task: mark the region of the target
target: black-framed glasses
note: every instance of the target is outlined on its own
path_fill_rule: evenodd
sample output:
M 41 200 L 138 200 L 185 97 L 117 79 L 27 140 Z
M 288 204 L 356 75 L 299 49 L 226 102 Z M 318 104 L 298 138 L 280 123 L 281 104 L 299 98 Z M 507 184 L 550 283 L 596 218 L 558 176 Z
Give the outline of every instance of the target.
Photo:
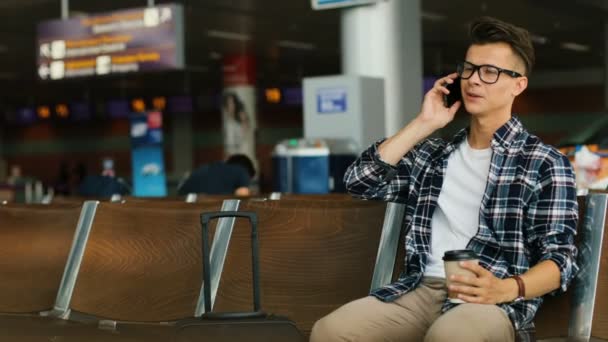
M 480 80 L 487 84 L 493 84 L 497 82 L 501 73 L 506 74 L 514 78 L 522 77 L 523 75 L 515 71 L 500 68 L 496 66 L 487 64 L 481 65 L 476 65 L 466 61 L 457 64 L 457 73 L 461 79 L 469 79 L 477 70 Z

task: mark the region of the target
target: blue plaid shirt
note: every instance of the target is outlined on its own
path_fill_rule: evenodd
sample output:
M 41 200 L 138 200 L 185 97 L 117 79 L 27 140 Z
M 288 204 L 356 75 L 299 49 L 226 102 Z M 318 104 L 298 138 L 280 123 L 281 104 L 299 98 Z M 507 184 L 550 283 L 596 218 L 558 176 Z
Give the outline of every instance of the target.
M 578 208 L 573 170 L 567 158 L 553 147 L 544 144 L 535 136 L 527 132 L 517 118 L 513 117 L 495 132 L 491 144 L 492 156 L 488 179 L 479 214 L 479 225 L 477 234 L 469 241 L 467 248 L 474 250 L 480 257 L 480 265 L 489 270 L 498 278 L 504 278 L 524 273 L 540 261 L 551 260 L 558 265 L 561 275 L 561 288 L 555 292 L 565 291 L 578 269 L 575 263 L 577 251 L 574 242 L 578 217 Z M 348 191 L 356 197 L 364 199 L 375 199 L 406 204 L 404 225 L 408 232 L 405 239 L 406 259 L 406 269 L 396 282 L 374 290 L 370 294 L 384 301 L 392 301 L 417 287 L 424 273 L 431 249 L 431 222 L 440 192 L 449 156 L 467 136 L 469 129 L 462 129 L 450 143 L 440 139 L 428 139 L 418 144 L 400 160 L 396 167 L 381 161 L 377 148 L 382 141 L 371 146 L 349 167 L 344 178 Z M 498 305 L 507 313 L 517 330 L 530 328 L 535 314 L 542 302 L 542 297 L 528 300 Z M 444 312 L 454 306 L 446 300 L 443 307 Z

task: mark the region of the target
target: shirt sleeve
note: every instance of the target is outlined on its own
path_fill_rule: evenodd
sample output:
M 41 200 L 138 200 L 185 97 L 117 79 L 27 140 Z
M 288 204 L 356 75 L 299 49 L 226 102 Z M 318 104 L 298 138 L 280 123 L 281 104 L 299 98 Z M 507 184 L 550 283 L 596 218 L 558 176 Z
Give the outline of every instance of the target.
M 364 151 L 356 161 L 349 166 L 344 176 L 344 181 L 347 191 L 355 197 L 366 199 L 377 199 L 392 202 L 406 203 L 409 189 L 410 177 L 416 156 L 418 146 L 415 147 L 403 157 L 396 166 L 388 164 L 382 160 L 378 151 L 378 147 L 384 140 L 384 139 L 377 142 Z
M 540 180 L 536 187 L 535 197 L 528 210 L 528 241 L 531 251 L 533 265 L 545 260 L 552 260 L 560 268 L 560 288 L 551 294 L 555 294 L 565 291 L 579 269 L 575 261 L 577 254 L 577 249 L 574 243 L 578 218 L 578 207 L 574 174 L 571 166 L 565 155 L 558 158 L 546 161 L 540 169 Z

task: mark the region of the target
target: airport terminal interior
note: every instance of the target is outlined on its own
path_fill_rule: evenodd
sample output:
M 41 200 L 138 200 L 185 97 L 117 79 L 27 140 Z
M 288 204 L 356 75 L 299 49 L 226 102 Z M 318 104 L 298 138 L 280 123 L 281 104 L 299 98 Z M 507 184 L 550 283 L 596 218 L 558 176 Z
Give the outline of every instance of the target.
M 578 270 L 566 292 L 547 296 L 525 329 L 510 315 L 515 341 L 608 341 L 608 0 L 0 0 L 0 280 L 0 341 L 323 341 L 312 333 L 315 323 L 342 306 L 389 284 L 403 283 L 411 259 L 406 250 L 418 233 L 408 229 L 425 199 L 401 194 L 391 198 L 391 183 L 376 194 L 358 189 L 367 182 L 381 183 L 388 167 L 377 141 L 392 136 L 418 117 L 427 95 L 450 74 L 458 72 L 459 81 L 493 86 L 482 78 L 483 67 L 474 65 L 471 78 L 465 79 L 470 24 L 479 18 L 492 17 L 528 30 L 536 58 L 530 73 L 509 77 L 502 68 L 496 81 L 527 76 L 527 89 L 513 100 L 512 115 L 531 134 L 564 155 L 572 174 L 572 208 L 578 215 L 571 241 Z M 449 141 L 473 120 L 463 104 L 446 126 L 433 132 L 431 137 Z M 514 179 L 540 192 L 546 184 L 527 179 Z M 397 174 L 419 162 L 392 167 Z M 524 205 L 523 215 L 541 212 Z

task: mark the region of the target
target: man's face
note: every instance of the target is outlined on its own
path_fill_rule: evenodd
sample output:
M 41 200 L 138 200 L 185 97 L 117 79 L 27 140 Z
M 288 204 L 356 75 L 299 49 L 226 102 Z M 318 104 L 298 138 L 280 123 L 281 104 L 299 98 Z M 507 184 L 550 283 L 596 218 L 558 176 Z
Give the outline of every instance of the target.
M 505 73 L 500 73 L 497 83 L 489 84 L 480 79 L 478 70 L 470 78 L 461 80 L 461 85 L 464 105 L 467 111 L 473 115 L 479 115 L 490 114 L 507 110 L 510 115 L 510 110 L 514 98 L 522 92 L 527 87 L 527 77 L 521 77 L 515 78 Z M 508 44 L 504 43 L 491 43 L 482 45 L 471 45 L 466 54 L 465 61 L 477 65 L 492 65 L 502 69 L 506 69 L 518 72 L 523 75 L 525 73 L 525 69 L 521 60 L 512 50 Z

